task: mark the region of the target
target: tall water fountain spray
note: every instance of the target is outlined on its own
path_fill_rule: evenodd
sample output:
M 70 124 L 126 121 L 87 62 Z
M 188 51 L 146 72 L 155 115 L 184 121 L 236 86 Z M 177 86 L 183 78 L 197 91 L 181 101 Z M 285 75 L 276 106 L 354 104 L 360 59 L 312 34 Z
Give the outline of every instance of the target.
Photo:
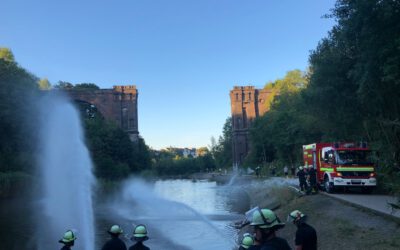
M 92 189 L 95 181 L 92 171 L 92 163 L 87 149 L 84 143 L 84 137 L 78 112 L 68 100 L 64 96 L 57 94 L 50 94 L 44 97 L 40 105 L 42 115 L 41 116 L 40 133 L 41 143 L 39 157 L 39 168 L 41 179 L 40 204 L 40 208 L 38 212 L 38 249 L 56 249 L 61 247 L 57 241 L 62 238 L 65 231 L 69 229 L 76 230 L 77 239 L 75 245 L 77 249 L 94 250 L 94 225 L 92 199 Z

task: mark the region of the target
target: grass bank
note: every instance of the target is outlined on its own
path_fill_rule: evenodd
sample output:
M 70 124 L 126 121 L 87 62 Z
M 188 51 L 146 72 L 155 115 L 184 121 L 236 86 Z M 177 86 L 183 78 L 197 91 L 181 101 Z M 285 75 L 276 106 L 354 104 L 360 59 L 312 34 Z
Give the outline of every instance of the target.
M 326 196 L 320 194 L 316 195 L 299 197 L 291 190 L 287 187 L 274 187 L 276 188 L 261 189 L 253 196 L 252 203 L 261 207 L 267 207 L 271 202 L 267 199 L 275 199 L 280 205 L 275 211 L 281 220 L 285 221 L 289 212 L 298 209 L 308 215 L 308 223 L 317 229 L 318 237 L 318 243 L 319 249 L 336 250 L 343 249 L 356 250 L 373 249 L 380 250 L 384 249 L 391 250 L 400 249 L 400 225 L 396 222 L 387 218 L 372 213 L 367 210 L 363 210 L 346 204 Z M 293 224 L 286 223 L 286 227 L 277 232 L 279 236 L 285 238 L 293 248 L 296 228 Z M 252 230 L 249 228 L 245 228 L 240 233 Z

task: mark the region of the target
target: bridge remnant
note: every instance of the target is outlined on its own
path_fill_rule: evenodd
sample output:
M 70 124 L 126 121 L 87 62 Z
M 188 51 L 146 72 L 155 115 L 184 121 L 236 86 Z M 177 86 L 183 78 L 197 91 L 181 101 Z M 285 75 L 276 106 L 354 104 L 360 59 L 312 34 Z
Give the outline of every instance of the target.
M 138 113 L 137 109 L 138 99 L 138 91 L 135 85 L 124 85 L 126 86 L 118 85 L 120 86 L 115 86 L 111 89 L 97 89 L 99 90 L 92 89 L 82 90 L 66 89 L 65 91 L 74 101 L 85 102 L 95 106 L 106 120 L 113 121 L 129 134 L 130 140 L 134 142 L 138 140 L 139 136 L 138 125 Z

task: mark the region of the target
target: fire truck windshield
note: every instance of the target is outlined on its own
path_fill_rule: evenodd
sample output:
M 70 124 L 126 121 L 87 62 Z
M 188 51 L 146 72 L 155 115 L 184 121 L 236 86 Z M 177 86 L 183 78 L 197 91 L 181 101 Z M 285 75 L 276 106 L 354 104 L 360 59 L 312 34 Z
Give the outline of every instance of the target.
M 371 151 L 366 151 L 346 150 L 339 150 L 341 151 L 336 151 L 336 154 L 337 164 L 364 164 L 371 164 Z

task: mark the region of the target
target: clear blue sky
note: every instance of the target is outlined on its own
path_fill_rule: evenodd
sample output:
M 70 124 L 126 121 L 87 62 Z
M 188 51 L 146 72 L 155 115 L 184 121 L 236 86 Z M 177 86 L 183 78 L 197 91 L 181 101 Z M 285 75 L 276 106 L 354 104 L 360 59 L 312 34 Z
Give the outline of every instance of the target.
M 170 0 L 90 1 L 80 0 L 56 1 L 52 0 L 40 1 L 2 0 L 0 20 L 0 46 L 11 48 L 19 64 L 41 78 L 47 77 L 53 85 L 60 80 L 76 83 L 87 82 L 95 83 L 102 88 L 110 88 L 114 85 L 135 84 L 139 91 L 139 130 L 148 145 L 156 149 L 169 146 L 196 147 L 209 145 L 211 136 L 218 138 L 225 120 L 230 114 L 229 90 L 235 85 L 253 85 L 260 88 L 267 82 L 284 76 L 288 70 L 297 69 L 303 70 L 307 67 L 309 53 L 334 25 L 334 20 L 322 18 L 334 5 L 334 0 L 196 0 Z

